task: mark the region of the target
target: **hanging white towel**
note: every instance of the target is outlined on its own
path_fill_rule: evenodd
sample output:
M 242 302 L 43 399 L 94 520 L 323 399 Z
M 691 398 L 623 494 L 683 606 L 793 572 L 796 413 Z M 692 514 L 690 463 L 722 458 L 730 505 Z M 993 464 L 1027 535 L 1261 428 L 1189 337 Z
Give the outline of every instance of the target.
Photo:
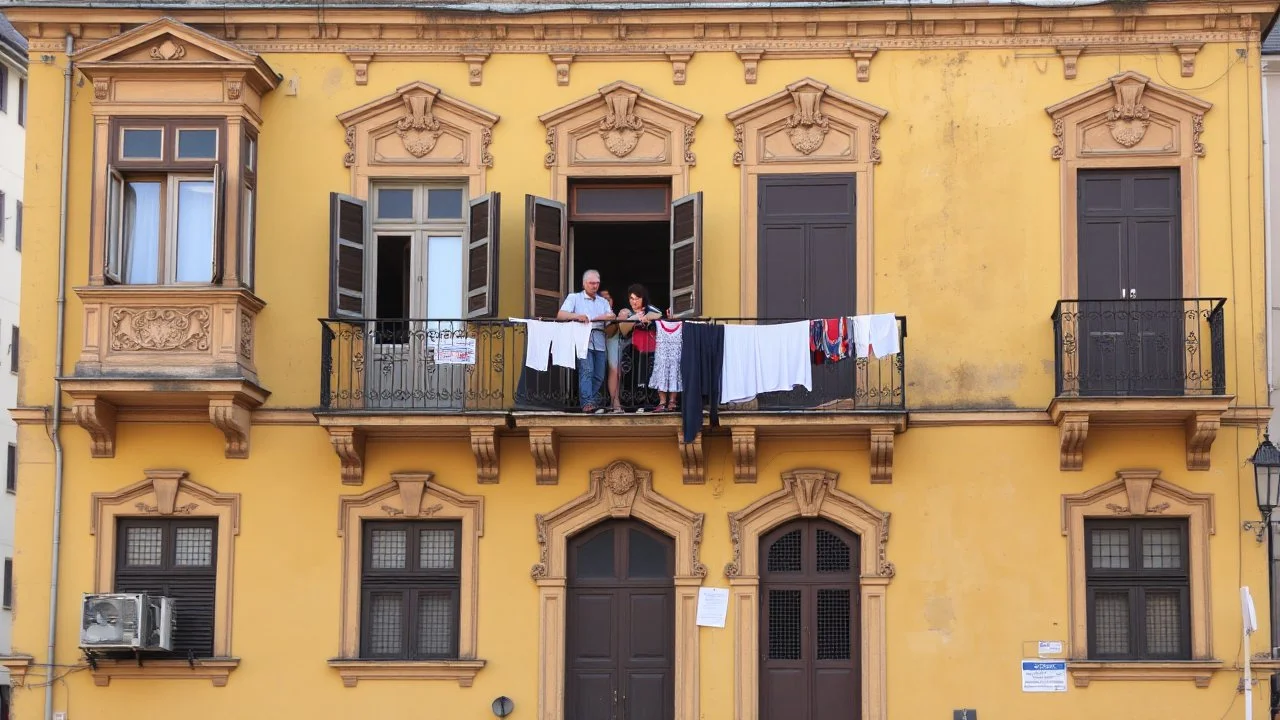
M 881 358 L 900 352 L 899 334 L 896 316 L 891 313 L 880 314 L 855 316 L 851 318 L 852 332 L 857 357 L 862 358 L 872 357 Z
M 576 370 L 578 359 L 585 359 L 588 352 L 592 329 L 590 324 L 577 322 L 553 322 L 532 320 L 520 318 L 509 318 L 509 321 L 526 324 L 527 331 L 526 367 L 544 373 L 548 368 L 548 354 L 555 366 Z
M 812 390 L 812 362 L 809 353 L 809 322 L 803 321 L 776 325 L 726 325 L 721 384 L 721 404 L 748 402 L 761 393 L 792 391 L 797 385 Z
M 758 360 L 756 350 L 756 341 L 755 326 L 731 324 L 726 324 L 724 332 L 724 343 L 721 385 L 721 403 L 726 404 L 750 401 L 758 395 Z

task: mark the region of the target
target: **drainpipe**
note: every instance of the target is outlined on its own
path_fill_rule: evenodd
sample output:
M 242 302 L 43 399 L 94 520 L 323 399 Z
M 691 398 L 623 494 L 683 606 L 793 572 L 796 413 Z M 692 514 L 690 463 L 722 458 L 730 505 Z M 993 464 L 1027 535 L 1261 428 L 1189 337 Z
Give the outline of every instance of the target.
M 64 69 L 64 89 L 59 210 L 58 291 L 56 306 L 56 348 L 55 353 L 53 415 L 50 434 L 54 452 L 54 488 L 51 560 L 49 616 L 48 624 L 47 671 L 44 702 L 44 720 L 53 720 L 53 679 L 56 667 L 55 647 L 56 641 L 60 560 L 60 539 L 64 469 L 64 458 L 60 435 L 62 412 L 61 376 L 65 344 L 65 325 L 68 186 L 71 102 L 72 98 L 74 38 L 69 32 L 66 37 L 67 64 Z

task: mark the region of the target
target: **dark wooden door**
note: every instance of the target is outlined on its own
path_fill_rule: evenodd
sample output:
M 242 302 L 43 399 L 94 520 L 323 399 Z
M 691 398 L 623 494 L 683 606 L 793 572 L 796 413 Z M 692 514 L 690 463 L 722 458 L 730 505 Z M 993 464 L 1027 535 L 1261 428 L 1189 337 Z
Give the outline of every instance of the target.
M 760 177 L 758 189 L 758 316 L 765 319 L 817 319 L 853 315 L 856 311 L 855 175 L 779 175 Z M 853 397 L 854 375 L 852 362 L 814 367 L 812 392 L 797 391 L 760 397 L 761 406 L 812 407 L 828 401 Z
M 1184 388 L 1183 315 L 1188 308 L 1182 296 L 1179 172 L 1175 169 L 1081 171 L 1078 176 L 1078 231 L 1079 343 L 1078 354 L 1081 395 L 1178 394 Z
M 859 720 L 861 716 L 860 618 L 858 577 L 859 537 L 825 520 L 800 520 L 780 527 L 761 538 L 760 553 L 761 575 L 760 597 L 759 720 Z
M 631 521 L 609 521 L 592 527 L 570 540 L 568 555 L 565 720 L 672 720 L 674 713 L 674 543 L 670 538 L 642 523 Z

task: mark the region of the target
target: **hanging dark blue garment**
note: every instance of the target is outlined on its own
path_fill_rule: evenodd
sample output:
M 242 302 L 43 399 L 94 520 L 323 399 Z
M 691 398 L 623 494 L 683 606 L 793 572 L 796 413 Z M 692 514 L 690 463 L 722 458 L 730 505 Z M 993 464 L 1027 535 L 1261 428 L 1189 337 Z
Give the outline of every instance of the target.
M 708 406 L 710 411 L 710 422 L 713 427 L 719 427 L 718 406 L 720 401 L 724 348 L 724 326 L 692 322 L 684 322 L 681 359 L 681 369 L 683 385 L 682 410 L 682 430 L 685 443 L 693 442 L 702 428 L 702 414 L 704 401 Z

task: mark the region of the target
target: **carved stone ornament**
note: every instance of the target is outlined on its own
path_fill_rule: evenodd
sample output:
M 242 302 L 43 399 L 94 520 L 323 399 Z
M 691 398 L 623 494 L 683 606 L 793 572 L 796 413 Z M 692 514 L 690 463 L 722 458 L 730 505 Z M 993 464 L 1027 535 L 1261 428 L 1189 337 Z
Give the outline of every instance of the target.
M 165 308 L 142 308 L 118 307 L 111 310 L 111 351 L 144 351 L 165 352 L 190 350 L 207 352 L 210 348 L 210 313 L 207 307 Z
M 240 100 L 242 93 L 242 80 L 228 80 L 226 84 L 227 99 L 232 100 Z
M 819 90 L 806 88 L 791 93 L 795 106 L 795 111 L 787 121 L 791 143 L 796 150 L 806 155 L 813 153 L 821 146 L 829 130 L 829 120 L 822 114 L 820 105 L 823 93 Z
M 239 354 L 247 360 L 251 360 L 253 353 L 253 324 L 252 317 L 247 313 L 240 313 L 240 336 L 238 346 Z
M 422 158 L 432 151 L 441 134 L 440 123 L 433 115 L 432 108 L 435 98 L 431 95 L 406 95 L 403 99 L 406 108 L 404 116 L 396 124 L 397 133 L 401 139 L 406 150 L 416 158 Z
M 354 126 L 346 128 L 345 139 L 345 143 L 348 149 L 343 158 L 344 167 L 350 168 L 355 164 L 356 160 L 355 146 L 356 134 L 356 128 Z
M 1150 111 L 1141 103 L 1145 84 L 1117 84 L 1115 88 L 1116 94 L 1116 104 L 1108 113 L 1108 123 L 1113 139 L 1122 146 L 1128 148 L 1135 146 L 1142 140 L 1150 123 Z
M 159 45 L 151 49 L 150 55 L 153 60 L 170 61 L 180 60 L 185 56 L 186 52 L 185 46 L 170 39 L 166 39 Z
M 100 78 L 94 80 L 94 96 L 95 100 L 107 100 L 109 96 L 109 89 L 110 87 L 109 80 Z
M 615 156 L 619 158 L 625 157 L 634 150 L 643 132 L 644 126 L 643 120 L 635 114 L 636 94 L 625 90 L 617 90 L 604 98 L 608 110 L 607 115 L 600 121 L 599 132 L 608 150 Z

